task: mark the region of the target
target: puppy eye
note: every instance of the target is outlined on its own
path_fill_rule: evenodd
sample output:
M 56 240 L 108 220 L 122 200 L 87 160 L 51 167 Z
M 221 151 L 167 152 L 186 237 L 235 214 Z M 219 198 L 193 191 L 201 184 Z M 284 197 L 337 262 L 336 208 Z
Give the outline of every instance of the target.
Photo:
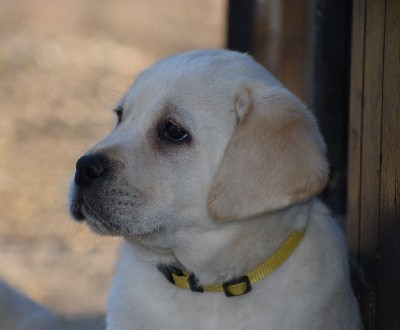
M 167 121 L 163 133 L 164 136 L 169 139 L 176 142 L 184 141 L 189 139 L 189 134 L 182 128 L 176 124 L 170 121 Z
M 120 124 L 122 120 L 123 110 L 124 109 L 120 106 L 118 107 L 114 110 L 114 111 L 117 116 L 117 124 Z

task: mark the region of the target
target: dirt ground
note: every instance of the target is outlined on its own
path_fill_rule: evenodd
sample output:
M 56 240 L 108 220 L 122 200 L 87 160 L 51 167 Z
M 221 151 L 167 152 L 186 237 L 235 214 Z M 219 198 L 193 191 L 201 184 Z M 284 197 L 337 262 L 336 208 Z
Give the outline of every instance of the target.
M 104 329 L 105 305 L 120 239 L 95 236 L 83 225 L 73 223 L 67 212 L 66 199 L 69 182 L 74 170 L 75 162 L 82 153 L 113 127 L 114 119 L 110 110 L 138 72 L 164 56 L 192 49 L 222 47 L 224 40 L 225 0 L 116 0 L 112 1 L 84 0 L 53 1 L 49 0 L 2 0 L 0 7 L 0 245 L 0 276 L 38 301 L 50 307 L 61 319 L 65 329 Z

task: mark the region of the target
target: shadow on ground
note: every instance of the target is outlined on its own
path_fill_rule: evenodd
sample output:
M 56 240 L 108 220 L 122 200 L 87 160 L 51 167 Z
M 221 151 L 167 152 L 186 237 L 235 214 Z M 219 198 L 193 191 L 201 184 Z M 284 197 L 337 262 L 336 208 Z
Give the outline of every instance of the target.
M 61 317 L 60 321 L 63 330 L 101 330 L 105 329 L 105 316 L 100 314 L 93 315 L 77 315 L 66 317 Z

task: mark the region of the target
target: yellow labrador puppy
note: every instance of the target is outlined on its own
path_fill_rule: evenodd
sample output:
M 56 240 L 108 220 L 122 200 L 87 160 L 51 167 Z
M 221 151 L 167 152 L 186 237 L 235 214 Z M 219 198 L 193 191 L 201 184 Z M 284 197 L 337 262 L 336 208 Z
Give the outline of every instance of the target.
M 106 329 L 360 329 L 358 308 L 349 281 L 348 257 L 344 237 L 324 205 L 315 197 L 325 186 L 328 175 L 325 146 L 314 117 L 301 102 L 270 74 L 247 55 L 223 50 L 207 50 L 191 52 L 167 58 L 142 73 L 115 109 L 118 122 L 113 132 L 78 160 L 70 192 L 70 211 L 77 220 L 84 220 L 96 233 L 121 236 L 125 239 L 110 296 Z

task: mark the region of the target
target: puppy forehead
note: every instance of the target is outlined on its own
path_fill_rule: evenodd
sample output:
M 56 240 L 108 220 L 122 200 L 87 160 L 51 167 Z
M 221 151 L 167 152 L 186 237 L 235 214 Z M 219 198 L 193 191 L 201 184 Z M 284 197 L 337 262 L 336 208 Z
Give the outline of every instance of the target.
M 170 57 L 162 60 L 140 74 L 135 81 L 124 99 L 123 104 L 125 116 L 135 120 L 136 124 L 147 127 L 160 117 L 160 113 L 166 113 L 165 109 L 179 110 L 181 115 L 187 113 L 191 114 L 194 120 L 198 125 L 202 123 L 217 128 L 223 125 L 233 126 L 237 119 L 234 109 L 234 100 L 237 93 L 245 85 L 255 87 L 256 82 L 262 81 L 263 89 L 266 85 L 281 85 L 278 81 L 267 71 L 258 64 L 248 55 L 225 50 L 207 50 L 203 51 L 194 51 Z
M 235 111 L 220 109 L 205 107 L 203 103 L 197 104 L 195 102 L 184 102 L 184 100 L 175 100 L 169 97 L 160 97 L 160 100 L 154 100 L 152 104 L 139 110 L 135 117 L 136 117 L 136 123 L 143 127 L 152 127 L 157 124 L 166 120 L 171 120 L 186 127 L 196 131 L 207 131 L 210 129 L 219 127 L 221 125 L 226 126 L 228 122 L 236 122 L 236 116 Z M 189 97 L 190 101 L 194 100 Z
M 221 85 L 223 81 L 225 86 L 228 81 L 232 84 L 232 78 L 239 75 L 239 71 L 244 71 L 238 67 L 245 68 L 245 71 L 251 71 L 251 67 L 257 64 L 247 55 L 224 50 L 210 50 L 208 51 L 194 51 L 165 58 L 144 71 L 138 76 L 132 87 L 132 91 L 138 89 L 142 95 L 144 89 L 153 92 L 159 93 L 166 90 L 184 90 L 191 87 L 202 87 L 205 89 L 211 85 Z
M 166 71 L 165 66 L 157 66 L 141 74 L 134 83 L 126 95 L 121 101 L 122 106 L 127 115 L 133 112 L 136 119 L 145 116 L 160 114 L 165 116 L 176 114 L 193 123 L 198 123 L 201 117 L 220 117 L 224 118 L 234 116 L 234 96 L 238 89 L 231 83 L 229 79 L 225 79 L 221 85 L 213 76 L 213 72 L 205 69 L 197 72 L 187 72 L 182 69 L 174 71 L 176 68 L 168 66 Z

